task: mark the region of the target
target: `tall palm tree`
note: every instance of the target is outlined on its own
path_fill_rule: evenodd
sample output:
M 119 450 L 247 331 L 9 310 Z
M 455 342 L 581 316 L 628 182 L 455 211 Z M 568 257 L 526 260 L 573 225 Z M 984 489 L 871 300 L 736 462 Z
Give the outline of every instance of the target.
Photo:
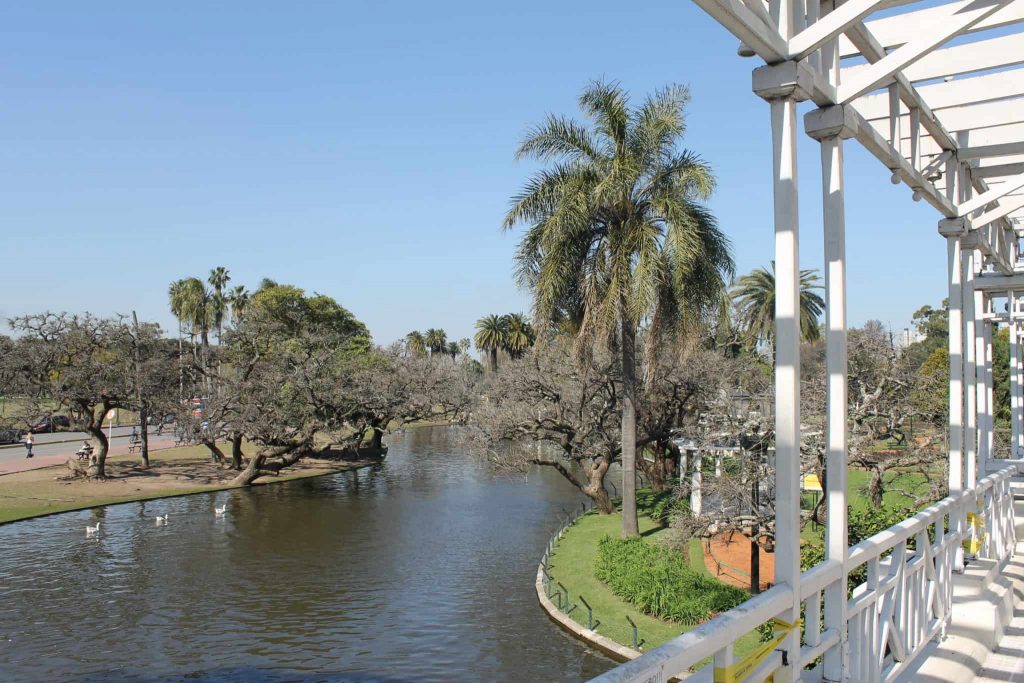
M 514 359 L 518 359 L 534 344 L 536 336 L 532 325 L 525 315 L 518 313 L 506 315 L 506 334 L 503 349 Z
M 228 295 L 228 302 L 230 305 L 230 315 L 232 323 L 236 326 L 242 319 L 250 299 L 250 293 L 243 285 L 238 285 L 231 290 Z
M 773 261 L 769 269 L 761 267 L 738 279 L 730 294 L 736 307 L 739 325 L 743 328 L 748 345 L 755 346 L 759 343 L 765 343 L 774 349 L 775 319 L 775 265 Z M 820 338 L 819 320 L 825 305 L 823 298 L 814 290 L 821 290 L 820 280 L 816 270 L 809 269 L 800 271 L 800 319 L 801 335 L 805 341 L 814 341 Z
M 170 284 L 168 291 L 169 303 L 172 313 L 176 318 L 178 325 L 179 345 L 179 400 L 183 399 L 183 384 L 184 378 L 183 355 L 183 324 L 185 300 L 184 293 L 184 280 L 176 280 Z
M 446 353 L 447 339 L 446 333 L 443 329 L 429 328 L 424 335 L 425 344 L 429 349 L 432 357 L 437 355 Z
M 469 338 L 463 338 L 458 341 L 458 345 L 460 353 L 467 353 L 469 348 L 473 345 Z
M 204 368 L 209 355 L 209 334 L 211 318 L 211 300 L 212 294 L 201 280 L 195 277 L 189 277 L 178 281 L 175 292 L 177 296 L 176 301 L 172 301 L 172 310 L 177 309 L 180 313 L 180 317 L 189 327 L 190 335 L 193 339 L 198 335 L 200 339 Z
M 228 312 L 228 297 L 223 293 L 231 277 L 227 268 L 221 266 L 211 269 L 207 282 L 214 288 L 209 302 L 211 322 L 216 329 L 218 346 L 222 333 L 223 322 Z
M 460 352 L 460 346 L 458 342 L 454 341 L 447 342 L 447 345 L 445 351 L 452 359 L 454 361 L 458 356 Z
M 406 335 L 405 341 L 407 353 L 416 356 L 421 356 L 425 355 L 427 350 L 424 335 L 418 331 L 412 331 Z
M 478 350 L 486 351 L 488 355 L 488 370 L 493 373 L 497 370 L 497 362 L 498 350 L 504 347 L 508 325 L 508 321 L 506 317 L 491 314 L 483 317 L 476 322 L 476 332 L 474 338 L 474 343 Z
M 623 480 L 623 536 L 638 536 L 635 490 L 636 450 L 636 339 L 641 322 L 647 321 L 649 348 L 684 323 L 705 319 L 721 296 L 734 269 L 729 242 L 702 201 L 709 199 L 715 184 L 711 169 L 693 152 L 676 148 L 685 131 L 684 110 L 690 95 L 684 86 L 669 86 L 650 95 L 638 107 L 631 107 L 627 93 L 616 84 L 593 82 L 581 94 L 578 102 L 590 125 L 566 117 L 550 116 L 528 134 L 517 151 L 517 158 L 534 158 L 549 165 L 530 177 L 503 221 L 507 230 L 522 222 L 528 227 L 516 253 L 518 279 L 533 292 L 535 318 L 539 323 L 558 322 L 567 310 L 580 312 L 576 346 L 582 351 L 597 341 L 613 347 L 619 355 L 622 382 L 621 437 Z

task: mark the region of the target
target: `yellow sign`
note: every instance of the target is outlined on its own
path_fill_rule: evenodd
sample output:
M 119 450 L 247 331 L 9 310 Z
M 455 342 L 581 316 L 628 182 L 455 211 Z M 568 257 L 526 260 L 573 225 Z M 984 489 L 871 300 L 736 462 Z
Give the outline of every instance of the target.
M 815 474 L 807 474 L 802 477 L 801 487 L 803 490 L 823 492 L 823 488 L 819 477 Z

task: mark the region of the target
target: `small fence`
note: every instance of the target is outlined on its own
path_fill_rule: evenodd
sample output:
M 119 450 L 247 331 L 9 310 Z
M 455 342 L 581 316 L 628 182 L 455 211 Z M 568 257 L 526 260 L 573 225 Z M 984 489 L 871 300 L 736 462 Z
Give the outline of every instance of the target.
M 544 590 L 548 598 L 564 616 L 571 618 L 579 624 L 586 623 L 586 629 L 597 634 L 602 622 L 596 618 L 593 608 L 582 594 L 577 595 L 578 602 L 574 602 L 569 590 L 564 584 L 554 579 L 549 572 L 549 560 L 552 553 L 567 530 L 582 517 L 594 509 L 592 501 L 581 502 L 571 513 L 564 510 L 565 518 L 556 531 L 549 539 L 541 560 L 539 570 L 543 576 Z M 628 614 L 622 614 L 632 628 L 631 646 L 633 650 L 642 651 L 644 642 L 640 635 L 638 627 Z

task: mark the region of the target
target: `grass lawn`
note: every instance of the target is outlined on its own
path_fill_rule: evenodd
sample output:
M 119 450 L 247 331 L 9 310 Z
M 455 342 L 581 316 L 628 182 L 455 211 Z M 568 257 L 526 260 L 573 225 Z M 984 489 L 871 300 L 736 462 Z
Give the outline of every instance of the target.
M 621 533 L 621 514 L 603 515 L 591 512 L 579 519 L 566 533 L 549 559 L 549 572 L 555 582 L 560 582 L 568 589 L 572 604 L 580 605 L 570 614 L 577 622 L 587 625 L 587 612 L 578 597 L 582 594 L 593 609 L 598 632 L 626 646 L 632 646 L 632 629 L 624 615 L 629 615 L 637 625 L 643 650 L 650 650 L 692 628 L 679 624 L 665 621 L 642 613 L 614 594 L 610 588 L 594 576 L 593 568 L 599 541 L 605 536 L 619 537 Z M 645 514 L 640 517 L 640 533 L 651 543 L 665 540 L 665 531 L 661 529 Z M 741 638 L 736 647 L 736 654 L 742 656 L 758 645 L 759 639 L 755 632 Z M 692 541 L 690 556 L 691 566 L 706 574 L 699 541 Z
M 151 467 L 145 471 L 138 466 L 139 458 L 135 455 L 121 455 L 108 458 L 106 465 L 108 479 L 103 481 L 62 481 L 55 478 L 67 473 L 67 469 L 61 465 L 0 476 L 0 524 L 43 515 L 105 505 L 227 489 L 236 472 L 220 468 L 211 462 L 208 450 L 201 445 L 152 451 L 150 459 Z M 364 466 L 370 462 L 323 460 L 304 458 L 278 476 L 265 476 L 256 480 L 255 485 L 274 483 L 295 479 L 328 474 Z

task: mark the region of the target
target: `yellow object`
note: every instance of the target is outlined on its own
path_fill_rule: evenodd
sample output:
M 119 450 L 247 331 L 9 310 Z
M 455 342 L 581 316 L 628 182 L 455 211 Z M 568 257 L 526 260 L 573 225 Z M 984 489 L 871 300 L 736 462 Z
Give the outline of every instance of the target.
M 823 488 L 819 477 L 815 474 L 807 474 L 803 476 L 801 484 L 802 489 L 810 491 L 815 491 L 822 492 Z
M 715 667 L 713 671 L 713 683 L 742 683 L 750 673 L 760 665 L 794 629 L 800 628 L 802 622 L 798 619 L 795 623 L 791 624 L 779 619 L 772 619 L 776 632 L 772 639 L 764 643 L 743 659 L 727 667 Z M 766 680 L 771 681 L 772 676 Z
M 970 532 L 970 538 L 963 540 L 963 549 L 970 554 L 978 554 L 984 545 L 987 535 L 985 531 L 985 519 L 983 514 L 968 512 L 966 516 L 967 525 Z

